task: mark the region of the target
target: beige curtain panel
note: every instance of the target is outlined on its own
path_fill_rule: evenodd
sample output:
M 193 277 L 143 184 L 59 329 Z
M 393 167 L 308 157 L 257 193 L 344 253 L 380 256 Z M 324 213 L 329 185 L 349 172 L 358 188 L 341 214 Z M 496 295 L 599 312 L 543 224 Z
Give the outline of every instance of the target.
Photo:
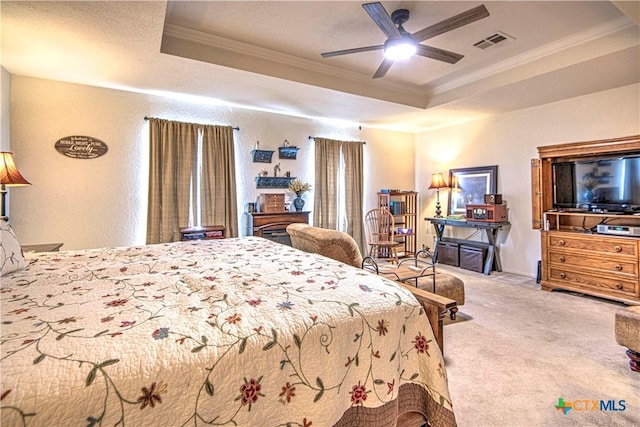
M 206 225 L 213 225 L 222 224 L 226 226 L 226 237 L 238 237 L 236 182 L 235 169 L 234 138 L 232 127 L 212 126 L 204 126 L 203 130 L 202 147 L 202 183 L 201 187 L 202 213 L 202 222 Z
M 337 230 L 338 218 L 338 188 L 340 157 L 340 142 L 322 138 L 315 138 L 315 161 L 314 206 L 314 226 L 329 229 Z
M 362 254 L 366 244 L 364 236 L 363 217 L 363 142 L 343 141 L 314 137 L 315 147 L 314 226 L 319 227 L 344 231 L 351 235 L 357 243 Z M 339 217 L 340 195 L 340 189 L 344 190 L 346 218 L 346 229 L 341 230 L 342 221 Z
M 202 209 L 201 213 L 203 225 L 225 225 L 227 236 L 234 237 L 238 235 L 233 132 L 232 127 L 203 125 L 152 118 L 149 120 L 150 132 L 150 166 L 147 229 L 147 244 L 171 242 L 180 240 L 179 228 L 189 226 L 190 214 L 197 199 L 201 200 Z M 202 174 L 198 169 L 198 143 L 202 132 Z M 201 195 L 197 194 L 196 180 L 200 180 Z
M 364 192 L 363 187 L 363 144 L 355 142 L 342 143 L 344 166 L 347 224 L 346 232 L 352 236 L 359 246 L 362 254 L 366 246 L 363 221 L 364 216 L 363 207 Z
M 180 240 L 179 228 L 188 223 L 191 195 L 191 174 L 196 162 L 197 128 L 191 124 L 170 121 L 159 119 L 150 119 L 150 165 L 147 230 L 147 244 L 171 242 Z

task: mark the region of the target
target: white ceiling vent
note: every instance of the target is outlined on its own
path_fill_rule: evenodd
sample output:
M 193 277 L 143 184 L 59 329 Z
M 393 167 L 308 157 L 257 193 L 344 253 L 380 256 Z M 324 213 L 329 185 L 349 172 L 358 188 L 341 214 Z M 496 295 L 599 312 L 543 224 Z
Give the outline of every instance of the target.
M 505 33 L 499 31 L 473 44 L 474 46 L 484 50 L 495 46 L 500 46 L 511 42 L 515 40 L 514 38 L 510 36 Z

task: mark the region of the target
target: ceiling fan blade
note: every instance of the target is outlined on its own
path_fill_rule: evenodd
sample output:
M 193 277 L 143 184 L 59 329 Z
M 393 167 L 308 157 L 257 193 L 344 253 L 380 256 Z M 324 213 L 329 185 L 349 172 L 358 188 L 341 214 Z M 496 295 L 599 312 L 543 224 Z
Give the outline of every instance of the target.
M 489 16 L 490 14 L 484 5 L 481 5 L 466 11 L 440 22 L 416 32 L 411 35 L 418 42 L 420 42 L 460 27 Z
M 372 78 L 374 79 L 384 77 L 394 62 L 393 60 L 387 59 L 385 58 L 377 70 L 374 74 Z
M 373 46 L 349 49 L 336 51 L 321 53 L 321 57 L 325 58 L 342 55 L 357 53 L 370 51 L 383 49 L 385 45 L 377 45 Z
M 383 6 L 379 1 L 374 3 L 367 3 L 362 5 L 362 6 L 372 19 L 384 33 L 388 38 L 401 37 L 401 35 L 391 18 Z
M 454 64 L 464 57 L 464 55 L 449 51 L 424 45 L 418 44 L 416 54 L 426 57 L 442 61 L 452 64 Z

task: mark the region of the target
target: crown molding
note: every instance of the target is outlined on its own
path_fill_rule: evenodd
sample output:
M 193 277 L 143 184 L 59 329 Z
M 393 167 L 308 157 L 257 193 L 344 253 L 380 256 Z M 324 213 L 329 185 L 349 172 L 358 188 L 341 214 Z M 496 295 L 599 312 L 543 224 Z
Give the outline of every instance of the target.
M 260 60 L 275 62 L 285 66 L 325 75 L 338 79 L 349 81 L 372 88 L 389 90 L 404 94 L 406 96 L 427 96 L 425 91 L 421 86 L 410 84 L 404 84 L 386 80 L 372 80 L 371 76 L 325 64 L 277 51 L 238 41 L 176 24 L 167 23 L 164 28 L 163 35 L 172 37 L 186 41 L 243 55 Z

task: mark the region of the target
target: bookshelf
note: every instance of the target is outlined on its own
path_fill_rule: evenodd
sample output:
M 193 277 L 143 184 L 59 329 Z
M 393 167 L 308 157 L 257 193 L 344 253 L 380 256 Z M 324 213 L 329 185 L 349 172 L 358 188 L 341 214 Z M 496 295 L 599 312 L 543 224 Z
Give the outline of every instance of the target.
M 416 237 L 418 231 L 417 227 L 418 193 L 414 191 L 395 191 L 383 191 L 378 193 L 378 207 L 388 209 L 393 214 L 395 222 L 396 240 L 403 245 L 398 249 L 398 257 L 408 257 L 415 256 L 417 249 L 417 241 Z

